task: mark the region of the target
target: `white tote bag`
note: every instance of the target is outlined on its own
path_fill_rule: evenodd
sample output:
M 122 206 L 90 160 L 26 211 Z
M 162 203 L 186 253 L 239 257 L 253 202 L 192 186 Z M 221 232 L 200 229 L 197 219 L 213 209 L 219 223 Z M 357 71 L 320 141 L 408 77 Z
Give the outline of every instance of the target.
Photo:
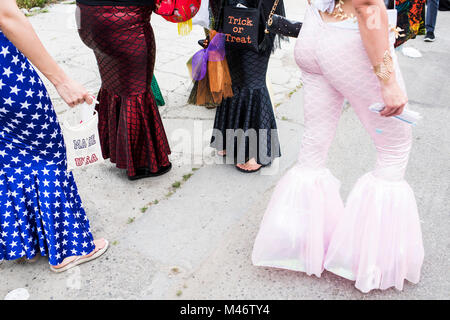
M 62 128 L 67 152 L 67 169 L 70 170 L 81 168 L 101 163 L 104 161 L 101 150 L 98 128 L 98 116 L 97 111 L 94 110 L 95 104 L 89 105 L 85 103 L 66 112 L 63 118 Z
M 198 13 L 193 17 L 192 22 L 195 25 L 199 25 L 205 28 L 209 29 L 210 25 L 209 8 L 209 1 L 207 0 L 202 0 L 200 8 Z

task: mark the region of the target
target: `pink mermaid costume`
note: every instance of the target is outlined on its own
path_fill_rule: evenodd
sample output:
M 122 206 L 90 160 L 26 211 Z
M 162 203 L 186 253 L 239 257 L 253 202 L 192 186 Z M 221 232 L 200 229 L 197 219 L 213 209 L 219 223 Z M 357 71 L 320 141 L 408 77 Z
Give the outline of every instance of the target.
M 321 17 L 317 6 L 309 6 L 295 49 L 295 59 L 302 71 L 304 86 L 304 104 L 305 128 L 298 161 L 278 183 L 263 219 L 253 248 L 252 259 L 254 265 L 272 267 L 300 271 L 320 277 L 324 269 L 355 282 L 355 287 L 364 292 L 392 287 L 402 290 L 405 279 L 413 283 L 418 283 L 424 255 L 420 223 L 414 193 L 404 178 L 412 142 L 411 126 L 395 119 L 383 117 L 369 110 L 370 105 L 383 101 L 379 81 L 374 73 L 360 36 L 357 23 L 350 20 L 336 23 L 325 23 Z M 344 206 L 339 191 L 340 183 L 325 166 L 328 150 L 334 137 L 345 99 L 348 100 L 375 144 L 377 155 L 376 167 L 357 181 Z M 404 85 L 393 47 L 395 36 L 390 32 L 391 52 L 394 60 L 396 76 L 403 89 Z M 321 0 L 319 4 L 331 2 L 326 0 Z M 395 10 L 389 15 L 395 19 Z

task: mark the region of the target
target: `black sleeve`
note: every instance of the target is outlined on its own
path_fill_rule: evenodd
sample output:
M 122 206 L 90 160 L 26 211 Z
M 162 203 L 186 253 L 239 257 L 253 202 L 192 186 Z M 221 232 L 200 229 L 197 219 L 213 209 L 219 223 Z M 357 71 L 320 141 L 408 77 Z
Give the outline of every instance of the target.
M 297 38 L 301 29 L 302 25 L 302 23 L 297 21 L 292 21 L 282 16 L 275 14 L 273 17 L 273 21 L 272 25 L 268 27 L 269 32 L 282 36 L 289 37 Z

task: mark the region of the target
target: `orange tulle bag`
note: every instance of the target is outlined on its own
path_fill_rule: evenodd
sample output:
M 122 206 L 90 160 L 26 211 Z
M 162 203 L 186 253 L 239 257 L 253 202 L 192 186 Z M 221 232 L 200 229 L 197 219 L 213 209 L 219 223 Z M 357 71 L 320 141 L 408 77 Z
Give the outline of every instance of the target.
M 187 65 L 194 83 L 194 86 L 188 101 L 191 104 L 210 107 L 214 107 L 218 105 L 225 99 L 233 96 L 232 83 L 229 69 L 225 54 L 225 39 L 224 35 L 211 29 L 209 36 L 208 47 L 199 51 L 189 60 Z

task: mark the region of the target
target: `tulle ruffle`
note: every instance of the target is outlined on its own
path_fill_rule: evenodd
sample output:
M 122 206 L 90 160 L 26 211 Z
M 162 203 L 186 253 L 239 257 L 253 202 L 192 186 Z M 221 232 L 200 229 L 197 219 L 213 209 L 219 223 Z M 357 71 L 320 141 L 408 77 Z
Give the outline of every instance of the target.
M 375 177 L 372 173 L 368 173 L 359 179 L 347 201 L 345 213 L 335 230 L 328 251 L 325 263 L 326 269 L 340 276 L 356 281 L 355 287 L 365 293 L 373 289 L 385 289 L 392 287 L 402 290 L 405 279 L 413 283 L 418 283 L 424 255 L 421 230 L 415 198 L 412 190 L 406 181 L 388 181 Z
M 297 164 L 287 172 L 277 185 L 261 225 L 260 230 L 255 242 L 252 257 L 253 265 L 273 267 L 305 272 L 309 275 L 313 274 L 319 277 L 324 269 L 323 262 L 332 233 L 344 209 L 339 193 L 340 185 L 339 181 L 332 175 L 328 169 L 311 169 L 303 168 Z

